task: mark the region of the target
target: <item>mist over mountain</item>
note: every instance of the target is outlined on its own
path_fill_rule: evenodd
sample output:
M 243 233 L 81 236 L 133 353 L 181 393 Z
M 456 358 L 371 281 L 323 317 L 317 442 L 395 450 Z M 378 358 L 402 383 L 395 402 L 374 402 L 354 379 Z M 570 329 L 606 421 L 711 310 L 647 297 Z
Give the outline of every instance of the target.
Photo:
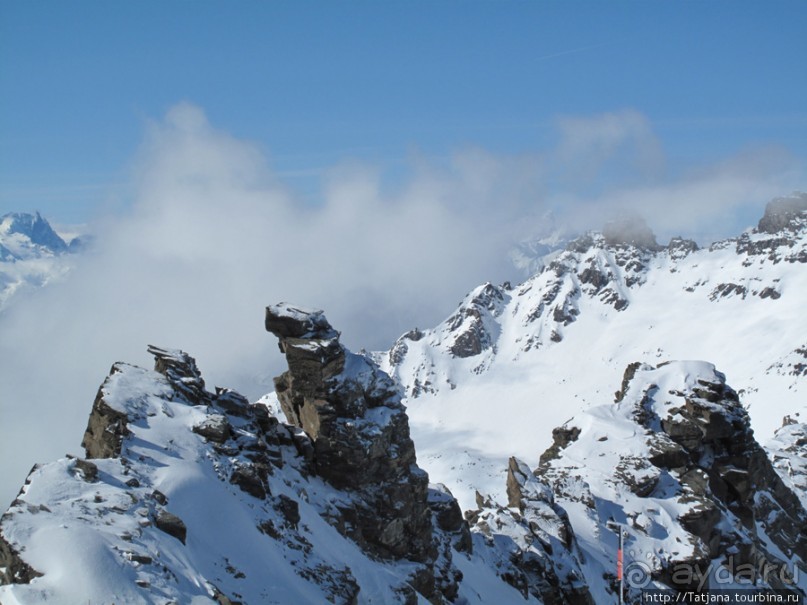
M 69 244 L 54 230 L 48 221 L 37 212 L 33 214 L 16 212 L 0 216 L 0 312 L 9 305 L 12 297 L 27 290 L 43 286 L 51 281 L 60 279 L 68 273 L 73 259 L 67 257 L 67 253 L 79 252 L 84 247 L 84 240 L 78 237 L 71 238 Z
M 188 602 L 479 603 L 616 603 L 618 596 L 616 530 L 627 544 L 623 590 L 630 601 L 649 588 L 675 592 L 713 588 L 805 594 L 807 567 L 804 454 L 807 327 L 802 309 L 807 282 L 807 193 L 772 199 L 756 227 L 706 247 L 680 237 L 662 245 L 644 220 L 631 213 L 568 241 L 534 246 L 536 272 L 520 283 L 481 284 L 438 326 L 408 330 L 387 352 L 351 354 L 323 312 L 283 303 L 266 308 L 265 328 L 277 338 L 288 369 L 273 380 L 274 391 L 255 404 L 233 390 L 208 387 L 194 359 L 181 351 L 149 346 L 155 371 L 117 362 L 98 391 L 83 433 L 84 454 L 36 466 L 0 523 L 0 595 L 5 603 L 70 602 L 113 598 L 118 602 Z

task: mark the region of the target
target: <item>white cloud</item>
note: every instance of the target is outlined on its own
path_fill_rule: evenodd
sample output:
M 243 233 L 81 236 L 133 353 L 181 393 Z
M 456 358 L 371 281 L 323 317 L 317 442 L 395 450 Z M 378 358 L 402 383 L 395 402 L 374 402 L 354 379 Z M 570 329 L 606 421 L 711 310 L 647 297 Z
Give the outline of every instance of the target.
M 149 126 L 132 178 L 135 199 L 127 214 L 98 222 L 96 244 L 64 283 L 52 285 L 11 306 L 0 319 L 0 436 L 4 501 L 11 498 L 32 462 L 52 459 L 68 452 L 81 454 L 79 443 L 96 390 L 114 360 L 150 365 L 145 350 L 147 344 L 181 348 L 196 356 L 209 385 L 243 387 L 251 397 L 271 388 L 269 379 L 283 369 L 274 338 L 263 330 L 263 306 L 283 300 L 322 307 L 349 347 L 386 348 L 402 332 L 414 326 L 428 327 L 443 319 L 466 292 L 485 280 L 498 281 L 514 277 L 507 253 L 512 244 L 540 228 L 540 219 L 549 208 L 577 225 L 596 226 L 617 206 L 636 207 L 686 234 L 702 221 L 731 213 L 754 198 L 760 204 L 803 174 L 793 171 L 793 159 L 770 166 L 752 154 L 673 183 L 647 184 L 664 159 L 647 119 L 634 112 L 560 121 L 558 149 L 527 155 L 500 157 L 479 149 L 463 150 L 441 167 L 422 159 L 413 162 L 411 178 L 390 194 L 377 167 L 347 162 L 330 170 L 317 205 L 301 199 L 272 173 L 260 147 L 213 128 L 199 108 L 183 103 Z M 622 160 L 628 168 L 639 166 L 646 178 L 640 186 L 609 187 L 606 194 L 554 186 L 572 174 L 596 174 Z
M 558 170 L 568 181 L 587 184 L 591 182 L 604 179 L 613 181 L 615 175 L 621 183 L 654 178 L 664 173 L 665 158 L 661 143 L 657 137 L 648 118 L 635 110 L 626 110 L 619 112 L 607 113 L 589 117 L 565 116 L 556 120 L 560 140 L 555 155 Z

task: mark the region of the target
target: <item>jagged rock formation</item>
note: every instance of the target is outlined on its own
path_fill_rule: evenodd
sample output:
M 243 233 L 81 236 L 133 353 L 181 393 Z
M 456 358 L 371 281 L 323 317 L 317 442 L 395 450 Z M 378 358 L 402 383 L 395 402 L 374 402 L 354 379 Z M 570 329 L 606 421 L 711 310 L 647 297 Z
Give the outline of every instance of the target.
M 21 236 L 33 245 L 38 246 L 54 253 L 61 253 L 68 250 L 68 245 L 52 228 L 46 219 L 37 212 L 35 214 L 21 213 L 10 213 L 0 217 L 0 242 L 5 238 L 11 239 L 14 235 Z M 15 253 L 15 258 L 20 259 L 22 255 Z
M 443 463 L 432 476 L 457 488 L 456 474 L 482 475 L 474 455 L 488 441 L 505 454 L 492 462 L 503 495 L 480 495 L 466 519 L 448 488 L 428 484 L 421 442 L 419 467 L 399 386 L 366 356 L 349 353 L 322 312 L 275 304 L 267 310 L 266 328 L 277 336 L 290 369 L 276 380 L 276 399 L 288 425 L 229 389 L 209 391 L 192 357 L 180 351 L 152 347 L 154 372 L 117 362 L 97 394 L 83 440 L 87 459 L 68 458 L 36 467 L 0 524 L 0 596 L 2 603 L 150 602 L 261 603 L 266 602 L 401 603 L 615 603 L 616 525 L 627 529 L 628 598 L 642 587 L 696 587 L 715 581 L 714 569 L 738 587 L 754 579 L 762 586 L 805 591 L 805 430 L 796 408 L 769 446 L 771 462 L 753 438 L 746 408 L 782 418 L 781 407 L 799 399 L 807 360 L 801 308 L 804 289 L 805 211 L 789 203 L 773 204 L 758 228 L 706 249 L 679 237 L 660 251 L 642 225 L 581 237 L 547 260 L 541 272 L 518 286 L 483 284 L 437 330 L 411 330 L 379 359 L 405 387 L 410 413 L 428 409 L 440 432 Z M 588 406 L 610 400 L 615 376 L 630 360 L 670 358 L 670 350 L 700 353 L 704 341 L 724 359 L 746 358 L 745 375 L 764 378 L 735 392 L 709 363 L 629 364 L 614 404 Z M 461 412 L 441 419 L 434 410 L 448 402 Z M 728 333 L 757 336 L 753 348 Z
M 759 585 L 801 592 L 799 576 L 807 569 L 807 513 L 795 494 L 786 486 L 753 436 L 747 414 L 734 391 L 726 385 L 725 378 L 708 363 L 676 362 L 654 367 L 638 363 L 629 366 L 614 405 L 594 407 L 568 422 L 556 435 L 556 443 L 530 479 L 549 485 L 557 503 L 571 515 L 571 525 L 578 534 L 607 536 L 609 520 L 625 527 L 639 578 L 631 590 L 653 585 L 681 590 L 708 586 L 710 571 L 721 565 L 734 583 L 743 581 L 752 570 Z M 613 590 L 612 564 L 604 561 L 602 579 L 607 590 Z M 599 558 L 595 544 L 583 545 L 585 556 Z M 595 585 L 589 566 L 588 579 Z
M 758 224 L 757 231 L 761 233 L 775 234 L 784 230 L 796 231 L 802 226 L 805 219 L 805 212 L 807 212 L 807 193 L 797 193 L 787 197 L 776 198 L 767 205 L 765 212 Z
M 613 377 L 638 358 L 653 364 L 665 359 L 697 358 L 718 361 L 749 408 L 753 427 L 763 441 L 770 439 L 783 416 L 804 413 L 807 366 L 807 316 L 803 311 L 807 280 L 807 234 L 807 212 L 800 210 L 807 195 L 796 193 L 786 205 L 774 200 L 765 213 L 769 220 L 737 237 L 700 248 L 694 241 L 674 237 L 666 248 L 654 248 L 652 234 L 641 228 L 615 230 L 624 234 L 591 232 L 544 257 L 540 271 L 519 284 L 497 286 L 487 283 L 473 289 L 447 319 L 432 329 L 421 328 L 402 335 L 389 351 L 374 354 L 374 359 L 405 389 L 421 466 L 433 474 L 445 469 L 445 442 L 434 440 L 425 428 L 421 443 L 420 427 L 448 426 L 458 433 L 482 427 L 488 437 L 449 441 L 458 476 L 450 486 L 465 508 L 472 508 L 476 489 L 505 501 L 500 474 L 511 454 L 537 466 L 539 453 L 551 445 L 549 430 L 537 432 L 532 419 L 539 409 L 543 425 L 560 427 L 575 411 L 602 401 L 613 391 Z
M 766 207 L 765 213 L 755 229 L 743 234 L 736 240 L 735 247 L 737 254 L 747 255 L 747 262 L 749 266 L 764 259 L 776 264 L 783 261 L 789 263 L 807 263 L 807 245 L 800 236 L 807 228 L 807 193 L 799 193 L 789 197 L 773 199 Z M 732 241 L 716 243 L 713 247 L 718 249 L 722 246 L 730 245 Z
M 630 305 L 630 291 L 645 283 L 647 268 L 662 249 L 656 244 L 655 237 L 643 220 L 635 217 L 607 224 L 604 234 L 592 232 L 570 242 L 564 251 L 541 264 L 542 271 L 514 289 L 508 283 L 499 287 L 486 283 L 469 293 L 456 311 L 434 330 L 410 332 L 400 337 L 387 354 L 376 357 L 381 366 L 405 385 L 407 395 L 414 397 L 427 393 L 435 393 L 446 387 L 453 388 L 459 373 L 481 374 L 486 371 L 503 348 L 508 356 L 541 349 L 563 340 L 566 329 L 578 320 L 581 310 L 581 299 L 592 299 L 621 313 Z M 680 239 L 674 241 L 669 253 L 681 257 L 697 245 Z M 456 370 L 441 371 L 432 360 L 442 357 L 456 360 Z M 501 334 L 517 334 L 515 342 L 500 342 Z
M 398 387 L 367 358 L 348 352 L 322 313 L 281 304 L 267 308 L 266 327 L 277 335 L 290 369 L 276 380 L 278 402 L 292 424 L 285 424 L 231 390 L 208 391 L 194 359 L 182 351 L 149 347 L 156 360 L 154 372 L 117 362 L 97 393 L 84 438 L 87 459 L 68 458 L 34 468 L 18 498 L 0 520 L 0 599 L 11 603 L 138 602 L 260 603 L 264 602 L 407 603 L 428 602 L 590 604 L 614 601 L 616 590 L 612 522 L 626 528 L 630 554 L 629 596 L 646 587 L 699 588 L 716 566 L 730 571 L 732 585 L 742 586 L 751 569 L 758 585 L 799 592 L 807 588 L 807 513 L 790 488 L 802 482 L 803 426 L 789 420 L 779 437 L 782 455 L 771 464 L 752 436 L 746 411 L 722 376 L 706 363 L 630 364 L 613 404 L 592 408 L 553 432 L 555 442 L 534 471 L 515 457 L 507 465 L 507 505 L 479 495 L 476 509 L 464 515 L 446 487 L 432 484 L 418 465 Z M 479 308 L 496 307 L 496 289 L 477 299 Z
M 432 542 L 433 531 L 428 500 L 428 475 L 417 466 L 414 448 L 400 394 L 391 379 L 366 358 L 349 352 L 339 342 L 339 336 L 320 311 L 304 310 L 284 303 L 266 308 L 266 329 L 280 338 L 279 344 L 290 369 L 275 380 L 277 397 L 289 422 L 303 430 L 312 443 L 311 465 L 316 473 L 338 488 L 349 490 L 358 497 L 350 505 L 340 507 L 335 525 L 373 554 L 383 558 L 405 558 L 430 565 L 436 561 L 437 552 Z M 435 589 L 427 567 L 417 575 L 419 592 L 431 597 Z
M 278 334 L 290 368 L 278 380 L 278 397 L 294 425 L 283 424 L 261 404 L 252 404 L 231 389 L 207 390 L 194 358 L 181 351 L 149 346 L 155 358 L 155 371 L 117 362 L 97 393 L 83 440 L 88 459 L 67 458 L 34 468 L 18 497 L 0 520 L 0 602 L 69 604 L 81 602 L 152 603 L 385 603 L 512 602 L 523 598 L 486 565 L 490 553 L 476 553 L 468 525 L 451 493 L 442 485 L 428 486 L 428 476 L 417 467 L 407 419 L 396 385 L 371 362 L 344 349 L 324 316 L 284 305 L 271 307 L 266 325 Z
M 583 565 L 584 557 L 579 548 L 566 512 L 556 504 L 551 489 L 531 472 L 526 464 L 515 458 L 510 458 L 507 475 L 508 507 L 500 506 L 478 495 L 477 502 L 478 508 L 466 513 L 478 540 L 493 551 L 492 564 L 502 578 L 520 591 L 525 598 L 530 595 L 539 599 L 546 605 L 593 605 L 594 601 L 587 588 Z

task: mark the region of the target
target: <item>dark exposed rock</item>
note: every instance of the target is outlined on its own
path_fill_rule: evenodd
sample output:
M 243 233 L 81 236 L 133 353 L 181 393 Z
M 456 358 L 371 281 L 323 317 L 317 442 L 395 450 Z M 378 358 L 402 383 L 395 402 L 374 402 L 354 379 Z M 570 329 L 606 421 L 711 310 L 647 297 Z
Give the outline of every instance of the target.
M 685 529 L 700 540 L 703 548 L 699 556 L 708 560 L 718 556 L 727 545 L 743 543 L 756 536 L 758 525 L 763 528 L 779 550 L 797 556 L 803 561 L 807 560 L 807 538 L 801 528 L 807 527 L 807 513 L 792 491 L 786 487 L 754 437 L 747 414 L 735 392 L 725 384 L 725 376 L 716 372 L 714 381 L 699 380 L 689 393 L 682 393 L 685 403 L 670 408 L 660 423 L 662 439 L 668 437 L 680 447 L 659 445 L 650 461 L 660 468 L 674 473 L 684 487 L 683 500 L 689 503 L 687 512 L 678 519 Z M 766 561 L 769 565 L 782 566 L 778 555 L 762 543 L 757 543 L 746 562 Z M 740 522 L 740 527 L 725 520 L 730 514 Z M 650 429 L 657 419 L 647 418 L 646 427 Z M 732 555 L 737 559 L 742 553 Z
M 480 337 L 481 322 L 477 317 L 471 328 L 457 336 L 454 343 L 450 348 L 451 353 L 456 357 L 463 358 L 468 358 L 480 354 L 483 349 L 482 340 Z
M 268 306 L 265 318 L 265 329 L 282 339 L 292 338 L 313 340 L 318 339 L 331 339 L 338 338 L 337 332 L 332 328 L 321 310 L 315 310 L 298 307 L 284 303 Z
M 244 396 L 237 392 L 230 389 L 225 389 L 217 387 L 214 401 L 214 405 L 228 414 L 240 417 L 248 417 L 252 411 L 250 403 Z
M 530 481 L 545 485 L 544 491 L 535 488 L 534 493 L 555 497 L 562 506 L 583 504 L 590 512 L 595 532 L 611 529 L 601 520 L 616 509 L 646 510 L 619 522 L 634 535 L 658 541 L 656 547 L 664 555 L 646 566 L 647 578 L 679 591 L 696 588 L 703 581 L 708 589 L 708 570 L 721 561 L 793 572 L 795 566 L 803 566 L 807 552 L 807 513 L 795 494 L 789 490 L 754 439 L 746 411 L 719 371 L 685 363 L 668 374 L 645 364 L 634 363 L 627 367 L 620 390 L 616 393 L 617 417 L 637 423 L 633 430 L 615 423 L 614 429 L 644 441 L 644 451 L 631 451 L 603 434 L 609 425 L 602 422 L 613 413 L 603 408 L 590 418 L 573 420 L 553 432 L 554 444 L 541 458 L 541 465 L 534 473 L 512 459 L 508 473 L 508 502 L 524 515 L 538 498 L 529 498 L 524 486 Z M 689 537 L 675 543 L 689 543 L 685 548 L 663 544 L 668 537 L 657 524 L 656 508 L 666 500 L 681 508 L 676 521 Z M 583 470 L 588 462 L 595 464 L 604 457 L 614 461 L 592 478 Z M 533 586 L 523 565 L 519 573 L 509 572 L 515 586 Z M 783 470 L 791 466 L 789 455 L 780 449 L 776 458 Z M 786 580 L 771 579 L 768 585 L 793 591 L 793 585 Z M 663 393 L 660 387 L 673 377 L 684 391 L 672 389 Z M 610 486 L 605 490 L 598 486 L 592 495 L 588 480 Z M 473 517 L 478 529 L 485 518 L 480 510 Z
M 780 299 L 781 295 L 779 291 L 772 287 L 766 287 L 761 291 L 759 293 L 759 297 L 763 299 L 768 298 L 772 300 Z
M 89 482 L 97 481 L 98 477 L 98 469 L 97 465 L 87 460 L 80 459 L 76 459 L 75 464 L 75 468 L 80 471 L 84 479 Z
M 153 490 L 151 493 L 151 497 L 159 504 L 163 506 L 167 504 L 168 500 L 167 496 L 159 490 Z
M 155 526 L 162 531 L 176 538 L 185 545 L 187 533 L 187 529 L 182 519 L 164 509 L 158 509 L 154 519 Z
M 694 240 L 677 237 L 673 237 L 668 246 L 668 250 L 671 257 L 676 259 L 680 259 L 700 249 Z
M 111 458 L 119 456 L 124 438 L 130 434 L 127 427 L 128 419 L 126 414 L 109 406 L 104 399 L 103 384 L 97 394 L 88 422 L 87 428 L 82 441 L 82 445 L 85 449 L 87 458 Z M 111 369 L 110 376 L 121 370 L 116 363 Z
M 130 432 L 127 425 L 131 420 L 125 412 L 118 409 L 104 398 L 108 388 L 114 389 L 115 380 L 126 364 L 116 363 L 111 367 L 110 374 L 98 390 L 82 443 L 86 451 L 87 458 L 115 458 L 120 456 L 123 443 Z M 147 350 L 155 356 L 155 370 L 164 376 L 173 391 L 172 398 L 193 405 L 209 405 L 215 396 L 205 390 L 205 385 L 194 358 L 182 351 L 161 348 L 150 345 Z M 200 428 L 211 436 L 215 434 L 214 426 Z
M 470 301 L 447 319 L 448 329 L 454 336 L 453 344 L 448 348 L 453 357 L 463 358 L 473 357 L 494 346 L 496 334 L 492 332 L 488 326 L 488 317 L 499 315 L 504 298 L 503 290 L 487 282 L 475 291 Z
M 268 466 L 253 463 L 247 464 L 236 464 L 230 476 L 230 483 L 236 485 L 243 491 L 259 499 L 266 498 L 268 490 L 267 477 L 269 470 Z
M 289 526 L 296 528 L 301 519 L 299 511 L 299 507 L 296 501 L 282 494 L 278 495 L 278 503 L 277 507 Z
M 229 422 L 224 415 L 214 414 L 206 418 L 202 423 L 198 424 L 193 427 L 193 432 L 198 434 L 210 441 L 221 444 L 225 442 L 230 437 L 231 429 Z
M 627 393 L 627 390 L 636 373 L 643 364 L 640 362 L 634 362 L 629 364 L 624 372 L 620 390 L 615 393 L 615 403 L 620 403 Z
M 472 552 L 472 540 L 468 523 L 465 519 L 458 503 L 449 490 L 441 484 L 430 487 L 428 497 L 428 504 L 433 514 L 437 527 L 444 532 L 451 535 L 453 548 L 460 552 Z
M 509 543 L 500 534 L 492 541 L 494 569 L 503 580 L 521 592 L 524 597 L 532 595 L 547 604 L 558 605 L 564 604 L 593 605 L 593 600 L 588 590 L 582 568 L 583 557 L 576 541 L 567 513 L 555 503 L 552 489 L 525 464 L 515 458 L 511 458 L 508 465 L 507 482 L 508 508 L 497 507 L 490 502 L 479 501 L 480 509 L 471 516 L 477 531 L 492 538 L 495 527 L 508 527 Z
M 14 547 L 6 541 L 5 537 L 0 532 L 0 584 L 27 584 L 37 577 L 42 577 L 41 573 L 35 570 L 22 559 Z
M 542 454 L 539 461 L 541 466 L 552 460 L 557 458 L 561 450 L 568 446 L 568 444 L 575 441 L 578 437 L 581 431 L 578 427 L 572 426 L 569 427 L 565 426 L 557 427 L 552 431 L 553 439 L 553 445 Z
M 793 227 L 795 222 L 799 219 L 803 219 L 807 209 L 807 194 L 803 193 L 798 193 L 788 197 L 776 198 L 767 204 L 764 215 L 759 221 L 757 229 L 760 232 L 773 234 L 788 228 Z
M 413 586 L 428 599 L 452 588 L 435 581 L 435 571 L 427 566 L 434 563 L 437 555 L 432 540 L 433 529 L 428 499 L 428 475 L 416 466 L 414 445 L 410 437 L 408 419 L 400 400 L 400 394 L 394 382 L 366 357 L 349 353 L 339 342 L 339 336 L 320 311 L 308 311 L 281 303 L 267 308 L 266 328 L 279 337 L 289 370 L 275 380 L 276 391 L 281 407 L 289 422 L 303 430 L 311 445 L 311 462 L 314 472 L 335 486 L 356 494 L 355 503 L 337 505 L 337 514 L 330 520 L 334 526 L 374 556 L 389 559 L 406 558 L 426 565 L 413 576 Z
M 713 302 L 719 298 L 725 298 L 734 295 L 744 299 L 747 294 L 747 288 L 743 285 L 731 283 L 721 283 L 711 292 L 709 297 Z
M 149 344 L 148 350 L 155 358 L 155 371 L 165 376 L 170 382 L 179 395 L 192 405 L 208 405 L 211 401 L 213 395 L 205 390 L 205 384 L 194 358 L 182 351 L 169 349 L 163 349 Z

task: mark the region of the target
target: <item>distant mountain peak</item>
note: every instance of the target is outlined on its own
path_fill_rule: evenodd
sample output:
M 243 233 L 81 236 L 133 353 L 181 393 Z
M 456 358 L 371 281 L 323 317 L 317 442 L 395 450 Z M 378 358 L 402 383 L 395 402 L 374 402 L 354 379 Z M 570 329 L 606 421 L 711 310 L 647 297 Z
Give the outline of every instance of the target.
M 758 223 L 757 231 L 772 234 L 785 230 L 796 230 L 807 223 L 807 193 L 801 192 L 795 192 L 789 196 L 776 198 L 768 203 L 763 216 Z
M 49 223 L 37 210 L 34 214 L 16 212 L 7 214 L 0 218 L 0 235 L 20 234 L 27 237 L 31 243 L 42 246 L 55 253 L 62 253 L 68 249 L 68 245 L 53 229 Z

